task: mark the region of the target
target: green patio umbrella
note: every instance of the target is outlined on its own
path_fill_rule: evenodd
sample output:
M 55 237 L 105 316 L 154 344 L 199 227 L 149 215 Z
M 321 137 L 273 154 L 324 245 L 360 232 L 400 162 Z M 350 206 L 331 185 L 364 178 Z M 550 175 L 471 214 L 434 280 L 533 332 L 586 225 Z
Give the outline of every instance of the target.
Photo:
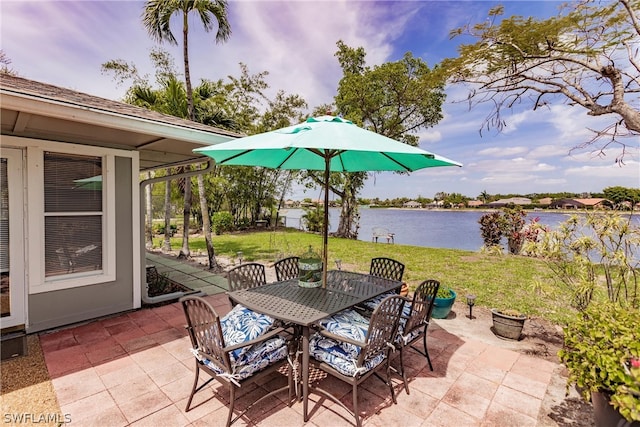
M 82 179 L 78 179 L 73 181 L 76 185 L 74 189 L 97 190 L 102 190 L 102 175 L 98 175 L 91 177 Z
M 258 166 L 276 169 L 299 170 L 315 170 L 324 171 L 324 201 L 322 286 L 326 286 L 328 226 L 329 176 L 331 172 L 400 171 L 409 172 L 424 168 L 442 166 L 463 166 L 460 163 L 403 143 L 356 126 L 352 122 L 336 116 L 322 116 L 309 118 L 303 123 L 194 150 L 212 158 L 220 165 Z

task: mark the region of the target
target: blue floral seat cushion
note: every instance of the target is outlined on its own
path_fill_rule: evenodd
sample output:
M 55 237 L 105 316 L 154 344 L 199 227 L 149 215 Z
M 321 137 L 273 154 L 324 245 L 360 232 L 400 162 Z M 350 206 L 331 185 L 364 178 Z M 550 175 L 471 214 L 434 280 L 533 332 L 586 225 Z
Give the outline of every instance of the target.
M 239 304 L 220 320 L 226 347 L 242 343 L 257 338 L 265 333 L 273 327 L 275 321 L 272 317 L 259 313 L 253 311 Z M 248 351 L 250 347 L 245 347 L 234 350 L 230 355 L 232 362 L 238 361 Z
M 276 336 L 265 341 L 248 347 L 247 349 L 238 360 L 232 362 L 232 371 L 231 375 L 226 374 L 221 368 L 207 359 L 203 360 L 203 363 L 219 375 L 228 377 L 229 379 L 238 381 L 244 379 L 274 363 L 284 359 L 288 356 L 288 348 L 286 340 L 277 334 Z
M 356 311 L 348 309 L 320 320 L 318 323 L 326 331 L 339 336 L 362 342 L 366 341 L 369 324 L 369 320 Z M 335 343 L 340 347 L 341 351 L 340 355 L 345 355 L 352 358 L 357 358 L 360 352 L 361 347 L 350 343 L 342 342 Z
M 390 296 L 396 296 L 398 295 L 395 291 L 390 291 L 377 296 L 366 301 L 361 304 L 368 309 L 368 310 L 373 311 L 377 308 L 384 299 Z
M 401 340 L 403 345 L 406 345 L 424 332 L 424 328 L 419 328 L 414 330 L 408 334 L 405 335 L 401 334 L 398 335 L 400 340 Z
M 364 366 L 360 367 L 357 366 L 357 357 L 352 357 L 349 353 L 344 350 L 338 341 L 328 338 L 316 333 L 311 338 L 309 344 L 309 351 L 311 356 L 318 360 L 326 363 L 344 375 L 352 377 L 369 371 L 377 366 L 385 360 L 385 354 L 381 353 L 370 359 L 365 362 Z
M 411 313 L 412 303 L 409 302 L 404 304 L 402 316 L 400 319 L 397 335 L 396 343 L 401 343 L 405 346 L 423 332 L 423 327 L 414 330 L 407 334 L 405 334 L 404 328 Z

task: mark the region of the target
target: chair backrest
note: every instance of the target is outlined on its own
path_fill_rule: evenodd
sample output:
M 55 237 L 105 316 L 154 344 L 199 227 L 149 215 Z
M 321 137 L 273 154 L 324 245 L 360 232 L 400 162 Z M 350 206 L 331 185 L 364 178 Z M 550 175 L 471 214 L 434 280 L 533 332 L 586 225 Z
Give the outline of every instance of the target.
M 387 352 L 391 350 L 391 344 L 394 340 L 393 339 L 396 335 L 405 301 L 403 297 L 394 295 L 384 299 L 374 311 L 369 322 L 369 327 L 367 335 L 367 345 L 360 354 L 359 359 L 359 366 L 363 366 L 367 360 L 376 356 L 382 352 Z
M 201 297 L 193 296 L 185 296 L 180 299 L 185 315 L 187 322 L 187 328 L 192 344 L 192 348 L 196 349 L 200 357 L 207 359 L 226 372 L 231 372 L 231 365 L 229 354 L 224 350 L 225 344 L 219 316 L 208 302 Z
M 398 281 L 402 281 L 402 279 L 405 267 L 403 263 L 389 258 L 381 257 L 371 259 L 370 274 L 374 276 Z
M 228 278 L 229 290 L 233 291 L 243 289 L 253 288 L 266 284 L 266 270 L 264 265 L 259 263 L 245 263 L 228 271 Z
M 284 258 L 274 263 L 274 267 L 276 274 L 277 281 L 281 281 L 298 278 L 299 276 L 299 256 L 292 256 L 290 257 Z
M 429 279 L 424 281 L 419 285 L 414 293 L 409 316 L 402 332 L 403 335 L 407 335 L 419 328 L 423 328 L 427 325 L 431 318 L 432 313 L 437 292 L 440 285 L 439 281 L 433 279 Z

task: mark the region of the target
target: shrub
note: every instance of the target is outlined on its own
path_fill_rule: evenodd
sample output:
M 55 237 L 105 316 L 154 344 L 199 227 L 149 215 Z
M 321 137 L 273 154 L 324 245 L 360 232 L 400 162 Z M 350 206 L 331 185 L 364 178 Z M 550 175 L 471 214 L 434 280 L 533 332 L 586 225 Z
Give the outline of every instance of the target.
M 574 215 L 560 225 L 553 231 L 545 230 L 538 235 L 536 240 L 531 240 L 526 243 L 523 250 L 528 254 L 544 259 L 558 281 L 569 289 L 572 296 L 572 305 L 579 310 L 585 310 L 597 294 L 606 292 L 606 299 L 611 302 L 616 302 L 638 308 L 640 304 L 640 228 L 632 224 L 631 217 L 624 217 L 616 212 L 593 212 L 580 215 Z
M 509 254 L 519 254 L 524 240 L 524 236 L 523 229 L 525 225 L 525 220 L 527 213 L 518 206 L 504 208 L 502 214 L 502 220 L 500 225 L 503 227 L 503 233 L 507 238 Z
M 304 213 L 302 217 L 303 222 L 308 231 L 314 232 L 318 232 L 322 231 L 323 224 L 324 218 L 324 210 L 318 206 L 313 208 L 304 208 Z
M 485 252 L 491 254 L 502 252 L 501 241 L 503 237 L 507 237 L 507 246 L 510 254 L 520 254 L 524 243 L 531 240 L 537 240 L 541 227 L 535 227 L 540 218 L 533 218 L 528 225 L 526 222 L 527 213 L 520 206 L 514 205 L 509 205 L 500 212 L 491 212 L 483 215 L 478 222 L 481 224 L 481 234 L 483 239 Z
M 580 389 L 585 400 L 590 401 L 591 392 L 603 392 L 610 396 L 610 401 L 627 420 L 640 420 L 640 394 L 635 394 L 639 386 L 637 378 L 625 369 L 625 361 L 640 359 L 640 329 L 638 325 L 640 310 L 611 303 L 605 305 L 593 306 L 578 315 L 577 319 L 565 328 L 564 347 L 559 353 L 560 358 L 567 368 L 569 373 L 567 387 L 574 383 Z
M 233 217 L 231 213 L 227 211 L 221 211 L 213 214 L 211 224 L 212 222 L 212 227 L 215 234 L 219 235 L 225 232 L 232 231 L 234 228 L 234 222 Z
M 616 212 L 601 213 L 593 212 L 579 216 L 575 214 L 553 231 L 547 231 L 525 245 L 526 252 L 543 258 L 558 278 L 571 291 L 573 304 L 579 311 L 576 319 L 565 328 L 564 347 L 558 354 L 569 371 L 568 385 L 576 384 L 588 402 L 592 392 L 601 392 L 610 397 L 610 401 L 628 421 L 640 420 L 640 386 L 638 372 L 626 367 L 626 361 L 640 360 L 640 273 L 640 228 L 632 225 L 631 218 L 625 218 Z
M 481 233 L 484 244 L 484 247 L 489 248 L 496 247 L 500 247 L 501 240 L 503 235 L 502 216 L 500 212 L 490 212 L 482 215 L 478 222 L 480 223 Z
M 164 235 L 165 233 L 165 224 L 163 223 L 154 223 L 152 227 L 152 231 L 154 235 Z M 170 224 L 170 236 L 173 236 L 177 231 L 177 225 L 174 224 Z

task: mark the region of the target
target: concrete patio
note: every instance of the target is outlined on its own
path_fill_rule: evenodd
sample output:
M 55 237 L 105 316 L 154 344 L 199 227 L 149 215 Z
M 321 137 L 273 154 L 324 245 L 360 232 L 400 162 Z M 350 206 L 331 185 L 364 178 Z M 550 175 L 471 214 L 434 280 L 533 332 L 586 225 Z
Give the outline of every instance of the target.
M 214 381 L 194 398 L 195 407 L 189 413 L 184 410 L 194 377 L 194 363 L 181 306 L 176 302 L 159 306 L 149 307 L 41 333 L 37 336 L 63 420 L 76 426 L 213 426 L 226 424 L 228 390 Z M 480 315 L 470 321 L 463 305 L 447 319 L 434 319 L 429 329 L 429 348 L 435 371 L 430 370 L 424 357 L 409 351 L 407 362 L 410 394 L 405 393 L 400 377 L 393 378 L 398 404 L 392 403 L 386 386 L 375 377 L 368 378 L 359 393 L 364 426 L 589 426 L 589 421 L 575 420 L 590 416 L 571 414 L 565 395 L 563 367 L 557 363 L 527 354 L 526 343 L 500 340 L 490 332 L 490 317 Z M 298 402 L 288 405 L 286 393 L 282 393 L 249 410 L 235 425 L 268 426 L 353 426 L 353 418 L 331 401 L 312 391 L 310 398 L 310 420 L 305 424 L 302 419 L 302 404 Z M 159 272 L 203 293 L 222 316 L 231 308 L 226 294 L 226 279 L 195 263 L 186 263 L 169 256 L 148 253 L 147 263 L 155 265 Z M 276 373 L 260 384 L 241 391 L 235 408 L 241 410 L 257 396 L 286 384 L 284 375 Z M 349 385 L 312 370 L 313 382 L 339 396 L 350 408 L 351 392 Z
M 183 411 L 193 382 L 194 362 L 184 324 L 184 315 L 178 302 L 157 307 L 146 308 L 43 334 L 39 337 L 47 367 L 63 414 L 71 420 L 71 425 L 120 426 L 209 426 L 224 425 L 227 413 L 228 390 L 216 382 L 195 396 L 196 407 L 188 412 Z M 508 348 L 502 343 L 492 344 L 485 339 L 476 339 L 445 329 L 446 321 L 434 320 L 429 330 L 429 347 L 435 371 L 430 371 L 425 358 L 414 352 L 409 352 L 408 367 L 410 394 L 405 393 L 400 377 L 393 380 L 399 404 L 392 404 L 387 387 L 373 376 L 364 383 L 360 398 L 364 425 L 375 426 L 558 426 L 549 416 L 553 405 L 557 406 L 564 397 L 564 381 L 560 380 L 561 365 Z M 311 394 L 311 419 L 305 424 L 302 419 L 302 404 L 297 402 L 288 407 L 286 392 L 249 411 L 236 425 L 277 426 L 332 426 L 353 425 L 353 419 L 338 406 L 316 393 Z M 230 311 L 223 278 L 180 262 L 163 257 L 152 258 L 147 260 L 174 279 L 179 275 L 194 288 L 211 294 L 206 297 L 220 314 Z M 236 407 L 243 408 L 257 395 L 285 384 L 286 377 L 275 373 L 268 381 L 243 391 Z M 350 387 L 330 377 L 316 375 L 315 380 L 323 382 L 322 387 L 342 396 L 342 400 L 350 407 Z
M 179 303 L 141 310 L 42 335 L 40 339 L 46 362 L 62 412 L 71 419 L 71 425 L 122 426 L 128 425 L 171 426 L 225 425 L 227 390 L 217 383 L 196 395 L 195 402 L 200 405 L 189 412 L 183 411 L 193 380 L 194 361 L 189 349 L 190 343 L 184 329 L 184 317 Z M 409 361 L 410 395 L 403 391 L 400 379 L 394 381 L 399 405 L 393 405 L 384 384 L 372 376 L 364 385 L 364 391 L 360 394 L 365 425 L 377 426 L 529 426 L 544 425 L 543 403 L 551 381 L 560 366 L 553 363 L 474 340 L 461 339 L 441 328 L 433 327 L 430 334 L 430 351 L 434 364 L 434 372 L 430 371 L 423 357 L 412 351 Z M 236 425 L 283 426 L 303 425 L 301 403 L 286 406 L 286 392 L 252 409 Z M 352 420 L 341 408 L 317 394 L 312 394 L 311 419 L 306 425 L 329 426 L 351 425 Z M 324 387 L 342 395 L 345 402 L 350 402 L 350 387 L 328 377 L 319 379 Z M 220 313 L 230 310 L 226 295 L 219 294 L 206 297 Z M 273 378 L 260 386 L 266 390 L 285 384 L 285 377 L 276 373 Z M 265 391 L 255 387 L 244 392 L 238 405 L 242 408 L 255 395 Z

